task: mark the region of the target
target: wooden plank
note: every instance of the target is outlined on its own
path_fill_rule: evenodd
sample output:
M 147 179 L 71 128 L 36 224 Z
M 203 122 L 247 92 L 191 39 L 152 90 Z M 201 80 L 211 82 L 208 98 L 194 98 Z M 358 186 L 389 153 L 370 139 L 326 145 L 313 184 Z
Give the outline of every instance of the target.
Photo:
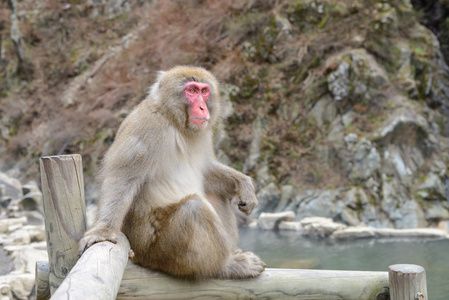
M 383 272 L 312 270 L 282 269 L 266 269 L 260 277 L 254 279 L 238 280 L 221 280 L 217 279 L 194 282 L 181 280 L 128 263 L 117 297 L 122 300 L 137 299 L 247 299 L 330 299 L 376 299 L 377 295 L 384 293 L 388 285 L 388 272 Z
M 405 300 L 414 299 L 421 300 L 428 299 L 427 291 L 426 278 L 426 272 L 424 268 L 417 265 L 397 264 L 389 266 L 389 272 L 390 296 L 392 300 Z
M 107 242 L 103 242 L 95 244 L 86 250 L 80 258 L 67 277 L 52 296 L 51 300 L 73 299 L 78 300 L 112 300 L 116 297 L 128 259 L 128 255 L 130 247 L 127 239 L 123 233 L 120 233 L 117 244 Z
M 314 270 L 282 269 L 266 269 L 259 278 L 243 280 L 225 280 L 215 279 L 195 282 L 176 279 L 164 274 L 146 269 L 130 262 L 126 265 L 125 259 L 119 263 L 110 260 L 110 256 L 124 258 L 126 249 L 121 246 L 123 250 L 109 252 L 114 245 L 108 242 L 104 242 L 94 245 L 86 251 L 89 255 L 83 254 L 71 273 L 51 299 L 109 299 L 117 293 L 117 289 L 109 287 L 117 284 L 119 275 L 123 272 L 122 267 L 126 267 L 116 299 L 208 299 L 212 298 L 225 299 L 276 299 L 280 298 L 287 299 L 388 299 L 388 272 Z M 99 251 L 98 247 L 103 244 L 107 245 Z M 108 250 L 109 254 L 105 255 L 104 249 Z M 124 244 L 120 239 L 118 245 Z
M 47 243 L 47 249 L 49 257 L 49 281 L 51 294 L 53 294 L 67 275 L 78 259 L 78 241 L 83 235 L 86 229 L 85 212 L 84 189 L 81 156 L 77 154 L 75 155 L 51 156 L 40 158 L 40 165 L 41 179 L 44 202 L 45 223 Z

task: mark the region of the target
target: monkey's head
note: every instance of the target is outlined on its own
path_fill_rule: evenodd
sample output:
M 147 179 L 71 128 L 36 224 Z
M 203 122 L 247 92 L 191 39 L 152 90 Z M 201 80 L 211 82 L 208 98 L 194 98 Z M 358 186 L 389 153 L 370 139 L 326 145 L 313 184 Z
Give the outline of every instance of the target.
M 178 66 L 164 72 L 160 72 L 156 83 L 151 87 L 150 92 L 153 107 L 160 113 L 166 117 L 180 130 L 184 132 L 195 133 L 214 126 L 219 118 L 220 114 L 219 84 L 215 77 L 209 72 L 202 68 L 194 67 Z

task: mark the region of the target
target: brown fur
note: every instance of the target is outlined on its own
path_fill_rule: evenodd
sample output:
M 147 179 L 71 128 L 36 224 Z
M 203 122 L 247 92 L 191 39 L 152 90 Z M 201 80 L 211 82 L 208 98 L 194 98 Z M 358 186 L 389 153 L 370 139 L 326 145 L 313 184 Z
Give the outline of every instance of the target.
M 121 229 L 129 239 L 134 255 L 131 261 L 155 270 L 163 271 L 178 277 L 194 279 L 209 278 L 246 278 L 258 276 L 265 269 L 265 264 L 254 254 L 236 249 L 238 235 L 235 215 L 232 211 L 229 198 L 235 195 L 239 196 L 239 209 L 249 215 L 257 203 L 251 178 L 218 162 L 213 152 L 213 129 L 222 116 L 217 81 L 212 74 L 202 68 L 176 67 L 159 75 L 157 82 L 153 85 L 148 96 L 125 120 L 120 127 L 115 140 L 105 156 L 100 177 L 102 183 L 98 211 L 97 221 L 80 242 L 80 253 L 96 242 L 107 241 L 116 242 L 118 233 Z M 194 81 L 209 84 L 211 92 L 207 105 L 211 119 L 204 128 L 190 122 L 189 105 L 183 94 L 184 83 Z

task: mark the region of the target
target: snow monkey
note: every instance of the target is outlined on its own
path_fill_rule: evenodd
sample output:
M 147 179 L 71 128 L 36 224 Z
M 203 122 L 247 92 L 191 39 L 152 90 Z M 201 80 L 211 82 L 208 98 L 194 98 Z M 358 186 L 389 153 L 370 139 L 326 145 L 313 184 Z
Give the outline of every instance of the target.
M 160 72 L 157 81 L 151 86 L 149 94 L 123 122 L 119 128 L 115 140 L 105 155 L 100 173 L 101 191 L 98 206 L 97 219 L 92 228 L 86 232 L 80 243 L 80 254 L 94 243 L 105 241 L 116 243 L 120 230 L 127 236 L 134 254 L 132 261 L 150 269 L 162 271 L 177 277 L 193 279 L 216 278 L 232 279 L 256 277 L 265 269 L 265 264 L 254 254 L 236 248 L 238 237 L 237 223 L 229 199 L 236 194 L 239 198 L 238 208 L 248 216 L 258 203 L 251 178 L 217 161 L 213 149 L 213 139 L 214 127 L 222 117 L 218 82 L 211 73 L 202 68 L 179 66 L 164 72 Z

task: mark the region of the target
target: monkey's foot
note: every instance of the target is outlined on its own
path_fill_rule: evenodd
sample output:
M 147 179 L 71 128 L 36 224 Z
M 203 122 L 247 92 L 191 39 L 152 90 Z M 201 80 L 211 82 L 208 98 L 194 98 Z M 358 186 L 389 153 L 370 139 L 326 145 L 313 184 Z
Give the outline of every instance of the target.
M 225 279 L 236 279 L 253 278 L 259 276 L 265 269 L 266 265 L 258 256 L 251 252 L 243 252 L 238 248 L 234 253 L 229 262 L 224 268 L 221 273 L 219 277 Z
M 79 245 L 79 256 L 81 256 L 85 250 L 86 250 L 94 244 L 100 242 L 107 241 L 111 242 L 115 244 L 117 243 L 118 236 L 118 232 L 117 231 L 110 228 L 98 227 L 94 227 L 85 233 L 83 238 L 80 240 Z

